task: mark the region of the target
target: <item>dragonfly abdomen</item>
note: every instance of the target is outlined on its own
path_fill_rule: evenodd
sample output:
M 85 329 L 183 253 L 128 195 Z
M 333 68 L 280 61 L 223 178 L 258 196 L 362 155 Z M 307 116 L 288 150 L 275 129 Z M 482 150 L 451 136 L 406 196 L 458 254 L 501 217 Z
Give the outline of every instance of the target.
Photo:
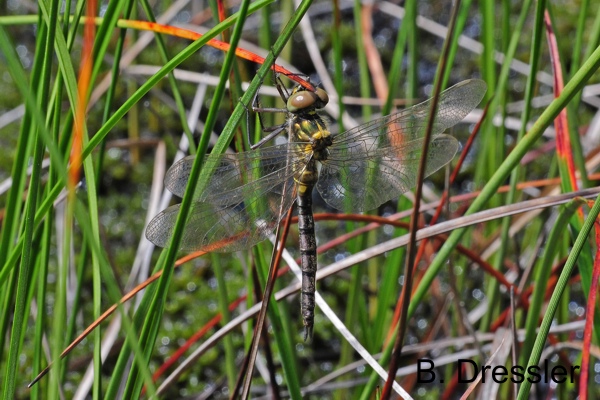
M 298 214 L 298 222 L 302 277 L 301 302 L 301 309 L 305 331 L 304 338 L 306 340 L 311 338 L 314 324 L 315 295 L 315 282 L 317 267 L 317 257 L 316 252 L 317 248 L 315 236 L 314 221 L 312 207 L 312 185 L 304 185 L 303 190 L 301 190 L 297 200 Z

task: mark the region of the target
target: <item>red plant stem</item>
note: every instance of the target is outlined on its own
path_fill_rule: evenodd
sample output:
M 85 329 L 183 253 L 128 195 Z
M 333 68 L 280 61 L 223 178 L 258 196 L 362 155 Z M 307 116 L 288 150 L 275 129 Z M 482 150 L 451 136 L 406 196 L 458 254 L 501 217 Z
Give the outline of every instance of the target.
M 595 221 L 595 235 L 597 248 L 592 275 L 592 281 L 586 306 L 586 317 L 585 326 L 583 334 L 583 343 L 579 392 L 580 400 L 587 400 L 588 396 L 588 388 L 590 361 L 590 351 L 594 322 L 594 318 L 598 288 L 598 281 L 600 277 L 600 224 L 598 220 Z
M 567 116 L 567 109 L 563 108 L 560 112 L 554 122 L 555 124 L 556 136 L 557 154 L 560 162 L 565 164 L 568 171 L 568 184 L 570 190 L 578 190 L 578 187 L 575 175 L 575 168 L 569 132 Z M 564 81 L 556 37 L 553 30 L 551 20 L 547 9 L 544 16 L 546 27 L 548 43 L 550 51 L 551 62 L 553 70 L 554 84 L 554 95 L 557 99 L 563 90 L 564 86 Z M 563 179 L 567 178 L 563 176 Z

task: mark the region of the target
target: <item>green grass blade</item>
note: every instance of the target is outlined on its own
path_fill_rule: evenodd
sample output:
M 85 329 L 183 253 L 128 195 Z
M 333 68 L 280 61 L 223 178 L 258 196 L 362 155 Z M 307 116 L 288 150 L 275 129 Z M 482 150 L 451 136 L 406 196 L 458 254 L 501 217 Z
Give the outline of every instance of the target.
M 559 245 L 560 241 L 568 231 L 569 220 L 576 211 L 582 205 L 582 201 L 575 199 L 560 209 L 558 218 L 554 224 L 545 246 L 545 250 L 542 258 L 536 267 L 535 276 L 533 280 L 535 284 L 530 303 L 527 313 L 525 329 L 526 335 L 521 350 L 521 359 L 518 365 L 524 365 L 527 359 L 531 353 L 535 338 L 538 335 L 536 330 L 538 321 L 540 317 L 540 312 L 544 303 L 547 286 L 554 260 L 560 247 Z
M 595 202 L 586 219 L 581 230 L 578 235 L 559 278 L 547 308 L 541 325 L 536 337 L 532 352 L 525 368 L 525 372 L 524 381 L 519 389 L 518 395 L 517 399 L 522 400 L 529 398 L 532 381 L 532 377 L 529 371 L 530 367 L 539 364 L 540 357 L 549 333 L 550 327 L 560 303 L 563 292 L 567 288 L 571 274 L 576 264 L 578 258 L 583 248 L 587 245 L 588 237 L 600 212 L 600 196 L 595 201 Z

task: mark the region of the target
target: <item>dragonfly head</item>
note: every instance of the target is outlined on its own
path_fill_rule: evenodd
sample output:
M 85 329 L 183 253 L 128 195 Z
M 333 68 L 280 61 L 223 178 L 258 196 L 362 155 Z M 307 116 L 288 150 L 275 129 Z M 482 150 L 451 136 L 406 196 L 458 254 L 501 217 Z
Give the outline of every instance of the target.
M 291 94 L 287 101 L 287 108 L 290 113 L 308 112 L 324 108 L 329 100 L 327 93 L 322 88 L 318 88 L 313 92 L 300 87 L 299 87 Z

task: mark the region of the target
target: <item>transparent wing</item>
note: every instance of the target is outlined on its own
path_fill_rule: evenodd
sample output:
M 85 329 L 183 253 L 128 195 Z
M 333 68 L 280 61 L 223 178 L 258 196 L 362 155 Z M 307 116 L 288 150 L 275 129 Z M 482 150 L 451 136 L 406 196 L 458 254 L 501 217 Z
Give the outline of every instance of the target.
M 186 223 L 180 249 L 187 251 L 205 250 L 210 251 L 229 252 L 248 248 L 265 239 L 273 230 L 287 210 L 291 207 L 295 199 L 295 184 L 293 178 L 295 171 L 305 165 L 305 157 L 299 156 L 292 145 L 281 145 L 235 154 L 228 154 L 215 156 L 209 155 L 205 165 L 216 165 L 205 189 L 194 194 L 194 202 Z M 158 246 L 164 247 L 169 244 L 180 206 L 175 205 L 158 214 L 149 224 L 146 231 L 147 238 Z M 165 179 L 166 186 L 176 194 L 182 196 L 188 181 L 193 157 L 188 157 L 179 161 L 169 170 Z
M 363 211 L 372 209 L 410 189 L 415 185 L 424 134 L 429 114 L 431 99 L 413 107 L 372 121 L 347 131 L 334 135 L 327 159 L 323 163 L 317 187 L 325 201 L 333 207 L 343 210 Z M 458 150 L 458 143 L 455 138 L 440 134 L 446 129 L 454 125 L 460 121 L 479 104 L 486 90 L 485 82 L 478 80 L 468 80 L 460 83 L 441 93 L 432 133 L 432 141 L 428 155 L 426 175 L 433 173 L 450 161 Z
M 417 139 L 402 145 L 401 152 L 397 152 L 394 148 L 379 149 L 363 153 L 367 157 L 360 159 L 355 157 L 335 160 L 328 159 L 326 167 L 322 168 L 317 185 L 318 190 L 326 202 L 333 207 L 340 210 L 365 211 L 375 208 L 387 201 L 398 197 L 415 186 L 418 172 L 418 167 L 422 152 L 423 139 Z M 455 138 L 447 135 L 438 135 L 431 142 L 427 158 L 426 177 L 449 162 L 458 150 L 459 144 Z

